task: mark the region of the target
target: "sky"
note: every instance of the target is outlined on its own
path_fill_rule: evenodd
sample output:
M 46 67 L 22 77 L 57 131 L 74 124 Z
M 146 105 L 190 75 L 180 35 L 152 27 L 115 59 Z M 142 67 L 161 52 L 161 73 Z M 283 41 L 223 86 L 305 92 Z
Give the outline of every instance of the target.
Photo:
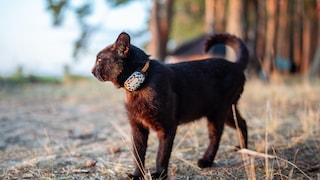
M 94 0 L 94 14 L 89 18 L 90 22 L 101 25 L 101 30 L 92 37 L 90 41 L 89 48 L 85 54 L 81 54 L 81 57 L 77 61 L 72 58 L 73 46 L 74 41 L 78 38 L 80 32 L 75 19 L 72 13 L 67 14 L 64 24 L 60 27 L 53 27 L 51 14 L 46 9 L 46 0 L 17 0 L 11 1 L 7 1 L 0 1 L 0 76 L 8 76 L 14 72 L 18 66 L 22 66 L 25 74 L 28 75 L 63 76 L 63 66 L 68 65 L 72 73 L 88 76 L 90 76 L 97 52 L 106 46 L 114 42 L 118 34 L 123 31 L 134 32 L 146 27 L 150 11 L 150 2 L 146 1 L 134 1 L 127 5 L 123 5 L 116 8 L 112 8 L 106 5 L 105 0 Z M 81 0 L 73 0 L 73 2 L 78 2 Z M 136 41 L 132 39 L 133 45 Z

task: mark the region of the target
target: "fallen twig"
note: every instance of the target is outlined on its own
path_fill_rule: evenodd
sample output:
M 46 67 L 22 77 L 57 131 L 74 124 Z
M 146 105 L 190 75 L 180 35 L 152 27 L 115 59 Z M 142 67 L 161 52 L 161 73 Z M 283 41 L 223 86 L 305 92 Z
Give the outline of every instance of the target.
M 259 157 L 274 159 L 278 159 L 287 163 L 291 165 L 301 172 L 303 175 L 309 179 L 311 179 L 311 177 L 310 177 L 303 171 L 297 166 L 293 163 L 285 159 L 281 158 L 277 156 L 269 155 L 270 154 L 261 153 L 247 149 L 241 149 L 236 152 L 240 152 L 240 153 L 249 155 Z
M 263 153 L 261 153 L 247 149 L 243 149 L 245 148 L 239 150 L 236 152 L 242 153 L 240 154 L 245 154 L 258 157 L 267 158 L 274 159 L 278 157 L 271 155 Z
M 75 169 L 71 172 L 76 173 L 90 173 L 90 170 L 86 169 Z

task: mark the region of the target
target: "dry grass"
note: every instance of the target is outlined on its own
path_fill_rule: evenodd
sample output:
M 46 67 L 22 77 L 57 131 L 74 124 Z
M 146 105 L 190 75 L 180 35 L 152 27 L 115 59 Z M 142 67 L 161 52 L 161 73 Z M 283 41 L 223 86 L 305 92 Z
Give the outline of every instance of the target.
M 34 84 L 2 88 L 0 92 L 0 153 L 0 179 L 123 179 L 126 173 L 130 173 L 133 168 L 133 161 L 131 153 L 131 142 L 130 129 L 123 106 L 124 94 L 121 90 L 117 90 L 110 84 L 102 84 L 94 80 L 86 80 L 62 85 Z M 239 105 L 240 111 L 247 120 L 249 132 L 249 151 L 234 152 L 233 146 L 238 144 L 237 133 L 229 128 L 225 129 L 215 163 L 212 168 L 200 169 L 196 166 L 197 160 L 205 150 L 207 143 L 206 121 L 203 120 L 179 127 L 170 163 L 170 179 L 177 179 L 320 179 L 320 83 L 317 79 L 311 82 L 294 79 L 272 83 L 264 83 L 257 80 L 250 80 L 245 87 L 245 91 Z M 158 142 L 155 134 L 151 133 L 146 161 L 147 173 L 145 177 L 149 177 L 155 165 L 155 159 Z

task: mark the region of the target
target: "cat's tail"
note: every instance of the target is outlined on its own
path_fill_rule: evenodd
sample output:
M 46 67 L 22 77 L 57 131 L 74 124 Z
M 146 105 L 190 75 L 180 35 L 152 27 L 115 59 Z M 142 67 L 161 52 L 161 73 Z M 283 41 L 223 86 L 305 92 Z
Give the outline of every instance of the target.
M 206 54 L 213 46 L 214 46 L 218 44 L 224 44 L 229 46 L 232 47 L 236 54 L 236 63 L 240 65 L 242 67 L 243 71 L 247 66 L 249 58 L 249 53 L 247 48 L 243 41 L 239 38 L 233 35 L 231 35 L 227 33 L 222 33 L 220 34 L 216 34 L 208 38 L 205 44 L 205 48 L 204 50 Z

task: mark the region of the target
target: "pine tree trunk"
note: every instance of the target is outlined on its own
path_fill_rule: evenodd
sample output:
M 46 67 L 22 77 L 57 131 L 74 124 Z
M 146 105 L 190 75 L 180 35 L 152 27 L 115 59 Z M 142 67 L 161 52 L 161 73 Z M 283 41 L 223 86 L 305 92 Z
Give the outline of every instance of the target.
M 220 32 L 225 32 L 226 28 L 226 14 L 227 10 L 226 5 L 226 0 L 211 0 L 214 1 L 215 6 L 214 13 L 214 28 L 215 32 L 219 33 Z
M 262 59 L 265 55 L 266 45 L 266 28 L 267 14 L 265 6 L 266 6 L 266 3 L 267 2 L 259 0 L 261 1 L 256 0 L 257 2 L 257 22 L 256 20 L 257 28 L 257 36 L 256 51 L 256 55 L 258 59 Z
M 242 26 L 244 23 L 244 12 L 243 14 L 244 8 L 244 0 L 235 0 L 231 2 L 229 2 L 228 14 L 227 21 L 227 25 L 226 30 L 227 32 L 237 36 L 240 38 L 242 38 L 244 37 L 243 26 Z M 227 49 L 226 58 L 233 61 L 235 58 L 235 53 L 231 50 L 229 48 Z
M 265 11 L 262 12 L 259 12 L 259 5 L 258 0 L 253 0 L 252 2 L 252 6 L 254 14 L 254 21 L 252 27 L 251 27 L 253 30 L 252 45 L 253 43 L 252 49 L 252 53 L 250 61 L 249 60 L 248 70 L 252 72 L 257 73 L 259 69 L 260 65 L 259 64 L 259 59 L 257 59 L 263 56 L 258 56 L 258 49 L 260 45 L 259 37 L 260 26 L 263 26 L 263 29 L 265 29 L 265 24 L 264 22 L 265 18 L 262 18 L 261 17 L 260 13 L 265 17 Z M 260 38 L 260 39 L 264 39 L 265 38 Z M 263 48 L 264 46 L 261 45 Z M 263 35 L 262 37 L 264 37 Z
M 243 28 L 242 26 L 244 22 L 244 18 L 243 14 L 244 9 L 243 4 L 244 6 L 244 0 L 234 0 L 236 1 L 229 2 L 228 16 L 227 19 L 227 29 L 226 27 L 227 32 L 235 35 L 241 38 L 243 38 L 244 32 L 243 33 Z
M 167 53 L 167 43 L 169 36 L 170 29 L 172 16 L 172 8 L 173 0 L 166 0 L 162 3 L 157 0 L 153 0 L 153 8 L 151 14 L 150 25 L 149 25 L 152 36 L 152 39 L 148 45 L 148 51 L 151 55 L 151 58 L 154 58 L 159 60 L 160 61 L 164 61 Z
M 312 77 L 320 74 L 320 16 L 318 13 L 318 29 L 317 48 L 315 54 L 313 58 L 312 64 L 309 72 L 309 75 Z M 320 7 L 320 0 L 317 0 L 317 6 L 319 10 Z M 308 64 L 304 65 L 304 68 L 306 65 L 306 68 Z M 306 70 L 305 68 L 304 70 Z
M 279 5 L 279 17 L 277 34 L 277 38 L 276 47 L 277 51 L 275 55 L 275 58 L 281 58 L 281 61 L 288 61 L 289 55 L 289 44 L 288 17 L 288 1 L 286 0 L 280 0 L 278 1 Z M 288 70 L 287 68 L 286 71 Z
M 303 0 L 296 0 L 294 5 L 293 23 L 293 48 L 291 49 L 293 52 L 293 58 L 294 68 L 294 72 L 300 73 L 301 70 L 300 70 L 302 55 L 302 36 L 303 20 L 302 16 L 303 4 Z
M 274 47 L 275 47 L 277 23 L 277 7 L 278 9 L 277 2 L 279 0 L 266 0 L 267 20 L 266 35 L 266 39 L 265 52 L 262 64 L 261 65 L 263 73 L 263 76 L 267 76 L 264 78 L 266 78 L 271 75 L 273 68 L 273 58 L 275 51 Z
M 208 34 L 213 32 L 214 30 L 214 17 L 215 5 L 215 1 L 213 0 L 206 0 L 205 3 L 205 32 Z
M 301 69 L 301 73 L 304 74 L 307 72 L 309 64 L 309 62 L 311 58 L 311 34 L 310 36 L 311 30 L 311 22 L 309 18 L 305 18 L 303 22 L 303 45 L 302 54 Z

